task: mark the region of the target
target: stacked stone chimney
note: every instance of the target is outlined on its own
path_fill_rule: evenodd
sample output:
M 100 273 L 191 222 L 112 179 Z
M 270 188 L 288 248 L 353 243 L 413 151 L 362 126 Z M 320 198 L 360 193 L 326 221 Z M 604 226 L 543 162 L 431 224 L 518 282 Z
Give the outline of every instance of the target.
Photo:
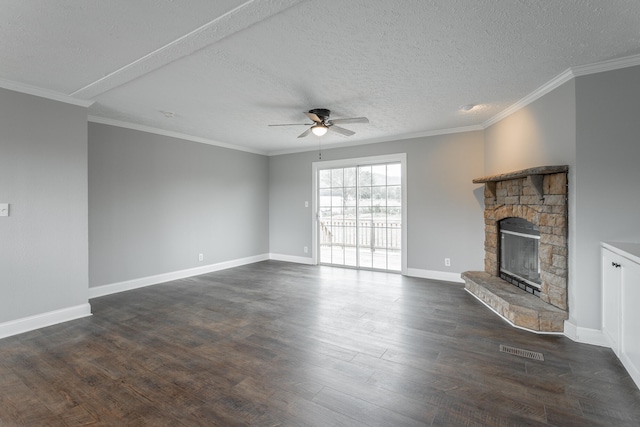
M 563 320 L 567 318 L 568 250 L 568 183 L 567 178 L 568 166 L 544 166 L 503 174 L 474 179 L 473 183 L 484 183 L 485 255 L 485 272 L 466 272 L 462 274 L 469 291 L 515 325 L 538 331 L 551 332 L 562 331 Z M 511 217 L 522 218 L 538 227 L 540 234 L 538 253 L 541 278 L 539 298 L 516 287 L 499 278 L 499 221 Z
M 535 180 L 529 176 L 499 181 L 495 181 L 495 194 L 489 185 L 485 185 L 485 271 L 493 276 L 499 276 L 499 241 L 498 222 L 504 218 L 515 217 L 524 219 L 538 226 L 540 231 L 539 252 L 539 260 L 542 280 L 540 294 L 542 300 L 564 310 L 567 310 L 567 277 L 568 273 L 567 252 L 567 172 L 542 175 L 542 198 L 534 187 Z

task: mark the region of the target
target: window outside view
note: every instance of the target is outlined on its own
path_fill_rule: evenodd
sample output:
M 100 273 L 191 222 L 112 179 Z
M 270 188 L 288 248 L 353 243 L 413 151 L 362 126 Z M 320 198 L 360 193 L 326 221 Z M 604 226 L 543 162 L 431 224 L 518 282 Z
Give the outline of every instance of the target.
M 401 176 L 401 164 L 397 163 L 383 164 L 326 169 L 319 170 L 319 221 L 320 263 L 369 269 L 393 271 L 401 271 L 402 201 Z

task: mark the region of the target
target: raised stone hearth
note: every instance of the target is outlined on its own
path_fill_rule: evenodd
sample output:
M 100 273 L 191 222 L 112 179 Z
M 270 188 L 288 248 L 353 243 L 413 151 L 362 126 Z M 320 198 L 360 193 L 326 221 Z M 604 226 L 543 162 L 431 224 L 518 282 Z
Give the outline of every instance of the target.
M 492 276 L 485 272 L 470 272 L 463 273 L 462 277 L 465 281 L 465 288 L 503 317 L 515 325 L 538 332 L 562 332 L 567 315 L 565 311 L 544 302 L 540 299 L 506 282 L 498 277 Z
M 538 332 L 562 332 L 564 320 L 568 318 L 567 308 L 567 278 L 568 274 L 567 255 L 568 250 L 567 241 L 567 166 L 545 166 L 474 179 L 473 183 L 484 183 L 485 209 L 485 272 L 466 272 L 462 275 L 467 290 L 515 325 Z M 540 234 L 538 253 L 541 283 L 536 295 L 527 292 L 501 279 L 499 262 L 500 240 L 498 226 L 500 220 L 511 217 L 524 219 L 538 227 Z

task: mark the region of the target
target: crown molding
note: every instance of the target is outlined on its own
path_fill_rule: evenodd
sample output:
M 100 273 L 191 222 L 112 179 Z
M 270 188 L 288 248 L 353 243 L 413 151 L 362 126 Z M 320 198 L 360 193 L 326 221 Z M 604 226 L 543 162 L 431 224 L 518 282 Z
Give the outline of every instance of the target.
M 60 92 L 53 91 L 30 85 L 0 78 L 0 88 L 2 88 L 26 94 L 57 101 L 73 105 L 87 108 L 93 104 L 93 100 L 78 99 Z
M 238 145 L 230 144 L 210 139 L 204 138 L 182 133 L 129 122 L 96 116 L 88 115 L 88 121 L 90 122 L 124 128 L 149 133 L 196 142 L 249 153 L 263 155 L 268 155 L 264 151 Z
M 461 127 L 440 129 L 399 135 L 391 137 L 374 138 L 374 139 L 367 140 L 367 143 L 372 143 L 396 141 L 426 137 L 445 135 L 449 134 L 462 133 L 476 131 L 485 129 L 480 125 L 470 125 Z
M 451 134 L 478 131 L 485 129 L 479 125 L 469 126 L 436 130 L 391 136 L 361 140 L 359 141 L 341 142 L 323 145 L 321 147 L 322 150 L 326 150 L 338 148 L 343 148 L 364 145 L 398 141 Z M 302 148 L 268 151 L 267 156 L 273 156 L 306 152 L 318 151 L 318 145 Z
M 514 113 L 523 108 L 567 82 L 574 78 L 574 75 L 571 68 L 569 68 L 554 78 L 526 96 L 499 113 L 482 123 L 482 128 L 485 129 L 494 124 L 504 119 Z
M 573 67 L 570 69 L 575 77 L 609 71 L 640 65 L 640 55 L 634 55 L 621 58 L 613 59 L 596 63 Z
M 610 71 L 640 65 L 640 55 L 633 55 L 625 57 L 613 59 L 591 64 L 573 67 L 569 68 L 551 80 L 517 102 L 486 121 L 482 123 L 482 128 L 485 129 L 521 109 L 570 80 L 580 76 Z

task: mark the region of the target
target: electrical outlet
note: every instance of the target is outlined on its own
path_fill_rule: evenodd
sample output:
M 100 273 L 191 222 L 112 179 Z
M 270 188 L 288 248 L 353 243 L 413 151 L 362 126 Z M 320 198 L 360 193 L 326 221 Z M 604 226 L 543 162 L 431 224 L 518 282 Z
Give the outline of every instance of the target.
M 199 261 L 203 261 L 204 259 L 204 255 L 203 253 L 199 253 L 198 257 Z
M 306 245 L 303 249 L 304 253 L 308 253 L 308 248 Z
M 449 258 L 445 258 L 444 261 L 445 266 L 451 266 L 451 259 Z

